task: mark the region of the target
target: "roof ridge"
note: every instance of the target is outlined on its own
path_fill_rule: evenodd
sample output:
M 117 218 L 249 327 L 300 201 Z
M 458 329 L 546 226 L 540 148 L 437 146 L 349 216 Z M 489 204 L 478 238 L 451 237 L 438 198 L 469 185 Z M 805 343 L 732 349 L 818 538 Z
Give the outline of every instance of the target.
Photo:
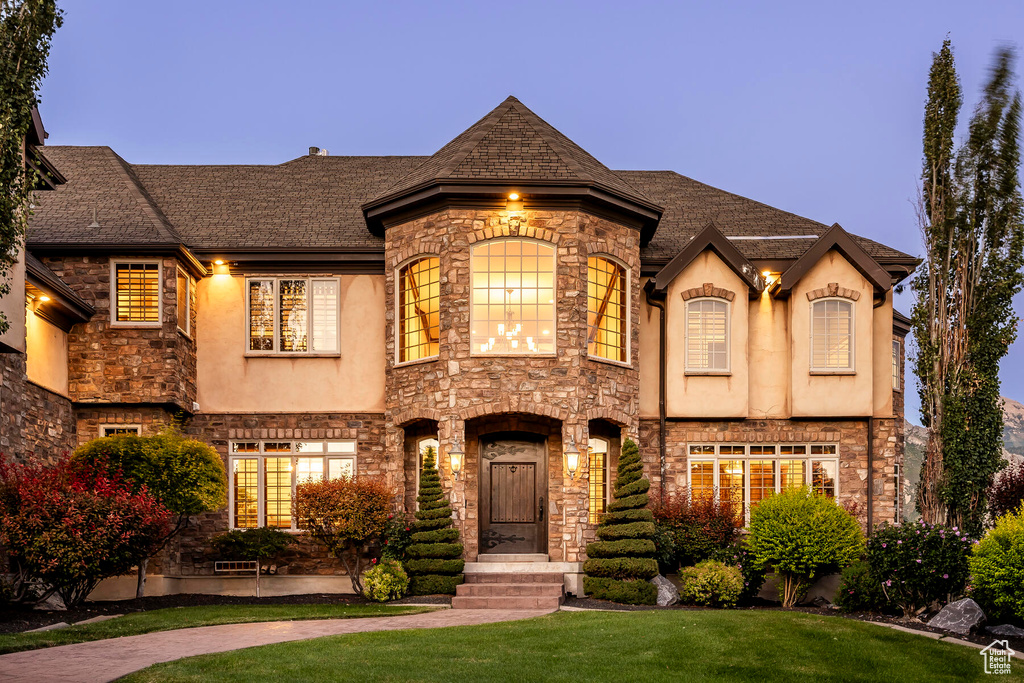
M 435 175 L 437 177 L 445 177 L 457 169 L 471 152 L 512 109 L 512 104 L 509 100 L 514 98 L 507 98 L 502 103 L 493 109 L 467 130 L 473 131 L 460 144 L 457 151 L 446 164 L 441 167 Z
M 106 148 L 127 177 L 128 188 L 145 213 L 149 215 L 154 221 L 154 227 L 159 235 L 171 242 L 182 243 L 182 239 L 173 226 L 145 188 L 132 167 L 108 146 Z

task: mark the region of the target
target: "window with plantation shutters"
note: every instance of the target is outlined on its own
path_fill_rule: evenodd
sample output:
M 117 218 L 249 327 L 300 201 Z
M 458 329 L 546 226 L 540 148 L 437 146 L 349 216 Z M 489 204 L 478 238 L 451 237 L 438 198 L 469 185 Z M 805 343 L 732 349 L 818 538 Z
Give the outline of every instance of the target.
M 686 349 L 685 366 L 687 371 L 698 372 L 729 372 L 729 322 L 728 317 L 729 305 L 726 301 L 708 298 L 691 300 L 686 303 Z
M 340 321 L 340 281 L 336 278 L 249 278 L 247 283 L 248 335 L 248 354 L 253 355 L 281 354 L 286 355 L 334 355 L 340 351 L 339 327 Z
M 828 371 L 854 370 L 853 339 L 854 330 L 853 302 L 839 299 L 826 299 L 813 302 L 811 306 L 811 370 Z
M 161 322 L 161 267 L 158 261 L 113 261 L 112 274 L 113 301 L 112 320 L 113 324 L 130 325 L 144 325 L 159 326 Z

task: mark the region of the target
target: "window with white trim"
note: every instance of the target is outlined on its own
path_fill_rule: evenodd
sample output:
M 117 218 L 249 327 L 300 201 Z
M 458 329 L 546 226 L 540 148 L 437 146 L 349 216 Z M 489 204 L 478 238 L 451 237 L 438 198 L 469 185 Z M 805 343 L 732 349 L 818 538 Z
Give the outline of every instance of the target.
M 729 302 L 720 299 L 708 298 L 698 298 L 686 302 L 686 314 L 685 367 L 688 372 L 728 372 L 730 367 L 729 356 Z
M 316 355 L 321 354 L 332 355 L 339 353 L 340 293 L 340 280 L 336 278 L 300 278 L 286 277 L 274 278 L 255 277 L 247 279 L 248 354 Z
M 134 435 L 138 436 L 141 435 L 141 425 L 117 424 L 112 425 L 100 425 L 99 430 L 100 437 Z
M 811 360 L 810 365 L 812 371 L 854 370 L 854 303 L 848 300 L 838 299 L 824 299 L 812 302 L 811 307 L 810 348 Z
M 128 326 L 161 326 L 161 293 L 162 289 L 161 264 L 159 260 L 111 260 L 111 321 L 113 325 Z
M 252 528 L 264 526 L 296 531 L 293 506 L 296 485 L 306 481 L 341 478 L 354 478 L 356 471 L 356 442 L 352 440 L 308 441 L 274 440 L 233 441 L 229 443 L 230 498 L 229 503 L 231 528 Z
M 834 498 L 838 495 L 838 446 L 834 444 L 758 444 L 754 445 L 716 444 L 690 444 L 688 450 L 689 490 L 691 497 L 713 498 L 725 505 L 733 506 L 738 521 L 749 522 L 750 509 L 770 495 L 789 488 L 807 486 L 815 493 Z
M 191 332 L 190 326 L 191 322 L 191 292 L 192 282 L 191 277 L 182 270 L 178 268 L 177 273 L 177 289 L 176 293 L 177 299 L 177 328 L 188 336 Z
M 901 391 L 901 382 L 900 373 L 901 365 L 900 361 L 901 357 L 901 342 L 895 338 L 892 342 L 892 389 L 896 391 Z

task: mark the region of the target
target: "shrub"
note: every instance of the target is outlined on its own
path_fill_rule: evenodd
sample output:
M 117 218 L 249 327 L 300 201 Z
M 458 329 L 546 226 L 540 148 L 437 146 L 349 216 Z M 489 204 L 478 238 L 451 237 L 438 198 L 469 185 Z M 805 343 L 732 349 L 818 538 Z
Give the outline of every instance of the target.
M 411 529 L 401 516 L 390 515 L 385 528 L 381 542 L 381 559 L 394 560 L 400 562 L 405 558 L 406 550 L 411 543 Z
M 385 483 L 371 479 L 358 479 L 340 478 L 300 483 L 296 488 L 296 511 L 299 525 L 310 538 L 327 548 L 330 553 L 341 559 L 345 566 L 356 594 L 361 594 L 363 590 L 361 575 L 363 559 L 370 544 L 378 540 L 386 529 L 391 508 L 392 493 Z
M 596 534 L 601 540 L 590 543 L 587 547 L 588 559 L 584 564 L 584 590 L 591 597 L 629 604 L 655 604 L 657 596 L 657 588 L 647 580 L 658 574 L 658 562 L 653 558 L 655 528 L 651 511 L 647 510 L 649 482 L 643 474 L 643 466 L 636 443 L 627 438 L 622 447 L 613 494 L 615 499 L 609 507 L 610 513 L 603 516 Z
M 870 611 L 874 612 L 883 610 L 890 604 L 882 588 L 881 582 L 872 572 L 869 564 L 866 560 L 861 560 L 844 569 L 834 602 L 835 606 L 842 612 L 847 613 Z
M 920 520 L 896 525 L 884 525 L 876 529 L 867 546 L 867 557 L 871 572 L 878 580 L 886 597 L 907 616 L 913 616 L 936 601 L 943 601 L 949 596 L 962 594 L 969 574 L 968 557 L 972 542 L 960 529 L 928 524 Z
M 404 596 L 409 586 L 409 578 L 399 561 L 384 559 L 377 563 L 364 574 L 364 595 L 369 599 L 381 602 L 398 599 Z
M 735 606 L 743 591 L 744 583 L 739 569 L 714 560 L 705 560 L 694 566 L 685 568 L 680 573 L 681 584 L 680 597 L 685 602 L 702 606 L 731 608 Z
M 418 498 L 419 508 L 415 514 L 416 519 L 412 524 L 411 544 L 406 548 L 405 568 L 410 576 L 410 591 L 413 595 L 444 594 L 454 594 L 456 586 L 463 582 L 464 560 L 460 559 L 464 549 L 459 540 L 459 531 L 452 527 L 452 510 L 444 495 L 435 462 L 436 450 L 429 446 L 424 453 Z
M 711 559 L 717 560 L 727 565 L 736 567 L 740 571 L 744 585 L 739 600 L 749 601 L 758 595 L 766 579 L 766 570 L 760 566 L 743 541 L 741 541 L 726 548 L 719 549 L 713 553 Z
M 256 596 L 260 598 L 260 577 L 262 570 L 262 560 L 272 559 L 281 554 L 296 539 L 291 534 L 272 527 L 261 527 L 243 530 L 233 530 L 212 539 L 213 545 L 226 560 L 256 561 L 255 584 Z
M 42 598 L 56 591 L 68 608 L 80 605 L 101 580 L 126 573 L 150 556 L 168 530 L 170 513 L 145 487 L 136 492 L 130 484 L 117 475 L 108 475 L 104 466 L 97 471 L 80 463 L 71 463 L 66 457 L 50 467 L 33 462 L 22 464 L 0 463 L 0 543 L 6 547 L 11 574 L 15 577 L 10 591 L 16 599 L 30 598 L 34 584 L 43 584 Z
M 722 504 L 713 497 L 683 495 L 671 497 L 653 508 L 654 519 L 659 530 L 654 537 L 662 542 L 657 553 L 667 571 L 674 571 L 681 566 L 693 565 L 712 556 L 716 551 L 729 547 L 737 539 L 739 532 L 735 510 L 731 506 Z
M 969 562 L 973 594 L 986 612 L 994 618 L 1024 622 L 1024 502 L 1013 512 L 997 519 L 995 528 L 991 529 L 973 549 Z
M 750 532 L 747 546 L 758 565 L 776 572 L 780 579 L 780 596 L 784 607 L 792 607 L 806 592 L 815 578 L 843 568 L 859 557 L 863 550 L 863 536 L 858 522 L 831 498 L 813 494 L 806 487 L 787 490 L 764 499 L 751 511 Z
M 989 490 L 988 495 L 989 510 L 993 518 L 997 518 L 1017 510 L 1024 501 L 1024 460 L 1016 465 L 1007 467 L 995 479 Z

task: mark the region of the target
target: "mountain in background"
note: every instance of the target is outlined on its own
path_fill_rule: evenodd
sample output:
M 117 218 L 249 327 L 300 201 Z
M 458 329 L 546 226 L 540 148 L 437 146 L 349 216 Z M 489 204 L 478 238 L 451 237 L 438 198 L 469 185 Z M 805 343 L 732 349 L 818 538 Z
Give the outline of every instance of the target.
M 918 517 L 915 504 L 915 494 L 920 478 L 920 472 L 923 461 L 928 432 L 926 428 L 905 421 L 905 447 L 903 472 L 904 478 L 904 518 L 912 520 Z M 1003 458 L 1012 463 L 1024 462 L 1024 404 L 1003 396 L 1004 429 L 1003 434 L 1004 447 Z

